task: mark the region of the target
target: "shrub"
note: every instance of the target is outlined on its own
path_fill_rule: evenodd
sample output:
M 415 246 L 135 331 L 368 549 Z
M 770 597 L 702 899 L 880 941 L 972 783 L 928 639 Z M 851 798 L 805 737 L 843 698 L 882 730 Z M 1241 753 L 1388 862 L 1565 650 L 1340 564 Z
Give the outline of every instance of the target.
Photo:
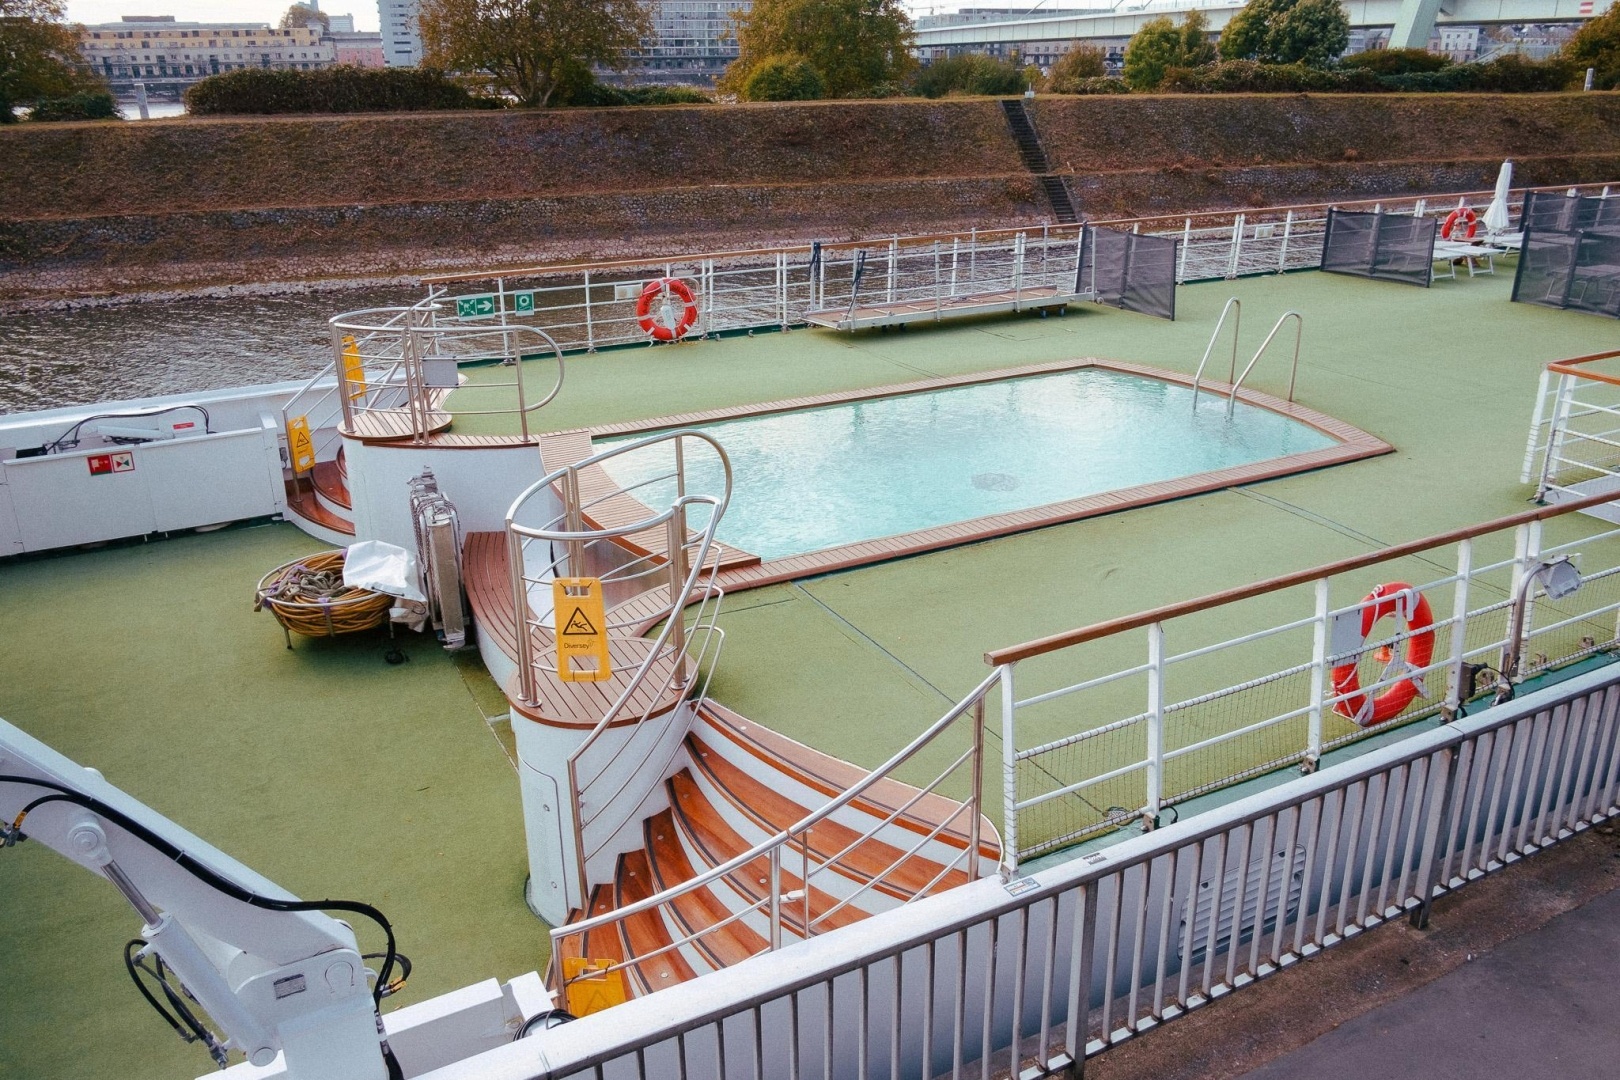
M 1100 78 L 1107 76 L 1106 53 L 1101 48 L 1083 43 L 1077 43 L 1054 62 L 1047 77 L 1041 82 L 1041 90 L 1050 93 L 1075 93 L 1074 87 L 1089 79 Z
M 575 106 L 588 106 L 595 107 L 711 104 L 714 100 L 709 94 L 696 87 L 684 85 L 651 85 L 611 86 L 593 81 L 582 87 L 571 88 L 565 99 L 557 103 Z
M 443 109 L 500 108 L 501 100 L 475 95 L 440 71 L 426 68 L 365 68 L 341 66 L 315 71 L 278 70 L 251 68 L 208 76 L 186 90 L 186 110 L 195 115 L 376 112 Z
M 31 121 L 81 121 L 120 118 L 121 114 L 112 95 L 104 91 L 78 92 L 67 97 L 43 99 L 34 104 L 29 116 Z
M 914 81 L 916 92 L 928 98 L 937 98 L 952 94 L 991 96 L 1005 96 L 1021 94 L 1026 87 L 1026 77 L 1023 69 L 1018 63 L 981 54 L 965 54 L 935 61 L 921 70 Z
M 1066 84 L 1064 89 L 1056 92 L 1065 94 L 1083 95 L 1129 94 L 1131 88 L 1121 79 L 1106 77 L 1091 77 Z
M 1151 91 L 1159 88 L 1169 70 L 1198 68 L 1213 63 L 1216 58 L 1215 51 L 1208 38 L 1207 24 L 1202 12 L 1195 10 L 1187 12 L 1179 27 L 1164 15 L 1148 21 L 1128 41 L 1123 58 L 1122 76 L 1131 90 Z
M 1567 62 L 1557 58 L 1544 61 L 1534 61 L 1515 54 L 1509 54 L 1485 63 L 1458 64 L 1434 71 L 1385 76 L 1381 81 L 1390 89 L 1405 92 L 1546 92 L 1562 90 L 1570 83 L 1573 72 Z
M 843 96 L 847 99 L 883 99 L 898 98 L 910 96 L 910 92 L 907 87 L 891 82 L 882 82 L 872 86 L 851 91 Z
M 1378 76 L 1363 70 L 1336 71 L 1310 67 L 1303 64 L 1270 64 L 1237 59 L 1198 69 L 1174 68 L 1167 72 L 1159 89 L 1168 92 L 1191 93 L 1286 93 L 1309 92 L 1372 92 L 1385 89 Z
M 1422 49 L 1409 48 L 1371 50 L 1343 57 L 1339 63 L 1340 68 L 1366 70 L 1381 75 L 1398 75 L 1411 73 L 1436 71 L 1451 65 L 1450 57 Z
M 778 54 L 766 58 L 754 68 L 742 85 L 739 96 L 747 102 L 816 100 L 824 96 L 825 88 L 821 75 L 806 59 L 795 54 Z
M 1594 89 L 1620 89 L 1620 5 L 1611 5 L 1607 12 L 1585 23 L 1565 45 L 1561 57 L 1570 66 L 1575 77 L 1584 79 L 1584 69 L 1593 68 L 1595 72 Z

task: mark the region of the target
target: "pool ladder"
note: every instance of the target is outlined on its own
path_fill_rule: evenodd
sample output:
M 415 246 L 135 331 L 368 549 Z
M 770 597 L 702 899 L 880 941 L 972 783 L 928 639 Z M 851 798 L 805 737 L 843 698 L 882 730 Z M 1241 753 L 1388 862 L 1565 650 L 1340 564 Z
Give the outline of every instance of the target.
M 1288 310 L 1281 315 L 1240 375 L 1236 373 L 1236 360 L 1241 320 L 1241 300 L 1232 296 L 1225 304 L 1195 374 L 1193 382 L 1193 403 L 1195 410 L 1203 374 L 1224 326 L 1227 314 L 1234 313 L 1228 382 L 1229 386 L 1227 411 L 1229 416 L 1233 409 L 1237 393 L 1261 357 L 1269 347 L 1287 320 L 1294 319 L 1296 331 L 1287 398 L 1290 403 L 1294 398 L 1304 317 L 1298 311 Z

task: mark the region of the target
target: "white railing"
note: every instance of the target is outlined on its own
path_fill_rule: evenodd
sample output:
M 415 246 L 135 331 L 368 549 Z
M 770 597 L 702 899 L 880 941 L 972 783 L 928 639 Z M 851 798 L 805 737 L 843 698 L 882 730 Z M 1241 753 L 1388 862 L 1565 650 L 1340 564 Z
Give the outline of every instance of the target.
M 725 637 L 715 622 L 724 591 L 713 581 L 721 552 L 713 537 L 731 495 L 731 466 L 721 446 L 705 433 L 683 429 L 635 441 L 552 471 L 514 499 L 506 520 L 509 565 L 517 620 L 518 684 L 521 704 L 541 709 L 543 688 L 558 684 L 561 659 L 552 603 L 555 578 L 595 578 L 600 586 L 614 678 L 600 696 L 607 702 L 598 715 L 551 718 L 593 725 L 567 760 L 577 878 L 570 889 L 569 906 L 585 909 L 588 892 L 588 865 L 618 829 L 608 812 L 625 786 L 636 776 L 680 715 L 674 701 L 704 698 Z M 658 454 L 671 454 L 670 465 L 625 488 L 599 482 L 604 461 Z M 724 481 L 719 491 L 694 493 L 687 488 L 689 446 L 716 454 Z M 610 727 L 627 724 L 635 729 L 631 737 L 615 741 L 602 738 Z M 623 524 L 596 525 L 596 517 L 616 517 Z M 554 500 L 561 501 L 561 511 L 548 514 L 543 508 Z M 654 512 L 636 498 L 668 505 Z M 662 624 L 650 641 L 641 633 Z
M 1404 917 L 1423 927 L 1435 898 L 1620 814 L 1620 667 L 1606 666 L 1441 728 L 1425 731 L 1283 785 L 1008 882 L 982 881 L 728 971 L 564 1025 L 435 1073 L 436 1080 L 558 1080 L 575 1077 L 762 1080 L 797 1077 L 1036 1077 L 1080 1075 L 1086 1059 L 1385 922 Z
M 802 326 L 811 312 L 849 313 L 856 303 L 933 305 L 941 310 L 955 298 L 1009 292 L 1038 296 L 1044 290 L 1073 295 L 1081 225 L 1041 224 L 1021 228 L 982 230 L 640 259 L 552 265 L 438 276 L 423 279 L 444 305 L 436 316 L 443 323 L 464 306 L 467 321 L 512 318 L 541 327 L 569 352 L 649 342 L 637 319 L 636 302 L 645 287 L 663 277 L 678 277 L 690 283 L 698 313 L 690 337 Z M 1089 222 L 1093 225 L 1180 239 L 1176 279 L 1180 283 L 1314 268 L 1320 266 L 1328 204 Z M 1338 207 L 1442 217 L 1462 203 L 1482 215 L 1493 193 L 1471 192 L 1420 198 L 1340 203 Z M 453 298 L 444 294 L 450 289 L 483 289 Z M 1608 190 L 1591 184 L 1591 193 Z
M 985 737 L 985 704 L 999 682 L 1000 672 L 990 675 L 964 699 L 860 781 L 797 822 L 742 853 L 660 893 L 601 915 L 552 929 L 552 986 L 565 987 L 560 957 L 581 955 L 588 935 L 604 930 L 617 937 L 622 921 L 652 911 L 667 928 L 683 928 L 690 918 L 676 913 L 680 901 L 694 892 L 718 887 L 741 896 L 744 904 L 720 920 L 673 934 L 671 943 L 605 967 L 594 967 L 576 977 L 594 979 L 641 964 L 664 953 L 701 949 L 707 937 L 741 928 L 758 942 L 757 955 L 827 932 L 846 920 L 837 917 L 873 890 L 881 890 L 942 841 L 962 840 L 960 853 L 942 862 L 929 861 L 933 876 L 919 888 L 914 885 L 900 889 L 908 903 L 982 876 L 987 868 L 981 854 L 985 839 L 981 806 Z M 835 851 L 816 848 L 811 837 L 815 827 L 847 808 L 868 802 L 876 786 L 891 783 L 896 772 L 924 754 L 956 754 L 930 781 L 911 789 L 908 797 Z M 863 845 L 880 842 L 897 856 L 875 874 L 850 860 Z M 911 819 L 927 829 L 905 850 L 887 844 L 896 823 Z M 944 813 L 937 804 L 948 784 L 966 797 Z M 759 878 L 762 861 L 769 869 Z
M 1547 502 L 1620 488 L 1620 352 L 1608 352 L 1552 363 L 1542 371 L 1520 483 L 1536 483 L 1538 501 Z
M 1066 846 L 1134 820 L 1153 829 L 1181 802 L 1244 778 L 1295 764 L 1308 772 L 1332 748 L 1424 718 L 1453 719 L 1480 695 L 1507 696 L 1521 680 L 1616 646 L 1620 593 L 1620 530 L 1606 530 L 1573 542 L 1544 544 L 1544 521 L 1605 502 L 1602 495 L 1540 509 L 985 654 L 1002 673 L 1004 859 L 1010 872 L 1022 859 Z M 1554 566 L 1580 559 L 1577 589 L 1566 593 Z M 1384 617 L 1396 618 L 1394 630 L 1375 630 Z

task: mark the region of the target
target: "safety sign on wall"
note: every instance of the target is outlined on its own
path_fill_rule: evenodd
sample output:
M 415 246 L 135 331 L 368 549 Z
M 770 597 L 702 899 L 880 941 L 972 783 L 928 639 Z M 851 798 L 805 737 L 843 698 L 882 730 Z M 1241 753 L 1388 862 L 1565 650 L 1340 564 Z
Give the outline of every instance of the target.
M 596 578 L 558 578 L 553 580 L 553 606 L 558 658 L 557 670 L 560 681 L 605 681 L 612 676 L 608 638 L 600 580 Z
M 119 473 L 132 472 L 135 468 L 133 452 L 125 452 L 90 456 L 86 459 L 91 476 Z

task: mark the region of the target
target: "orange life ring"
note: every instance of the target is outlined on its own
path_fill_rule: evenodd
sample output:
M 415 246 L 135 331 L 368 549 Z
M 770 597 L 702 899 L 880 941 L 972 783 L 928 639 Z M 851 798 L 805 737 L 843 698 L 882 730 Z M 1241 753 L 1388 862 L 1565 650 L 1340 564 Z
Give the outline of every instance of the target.
M 1333 694 L 1342 699 L 1334 704 L 1334 711 L 1362 727 L 1370 727 L 1394 718 L 1425 692 L 1419 673 L 1431 663 L 1434 646 L 1433 618 L 1427 599 L 1409 584 L 1396 582 L 1377 586 L 1363 601 L 1361 632 L 1364 640 L 1370 635 L 1374 625 L 1384 617 L 1397 616 L 1406 622 L 1408 634 L 1402 662 L 1408 676 L 1391 684 L 1373 699 L 1360 692 L 1357 657 L 1332 669 Z M 1394 660 L 1387 647 L 1378 649 L 1377 657 L 1386 664 L 1386 678 Z
M 1466 239 L 1472 239 L 1476 236 L 1478 225 L 1478 219 L 1476 214 L 1471 208 L 1459 207 L 1451 212 L 1445 219 L 1440 230 L 1440 236 L 1444 239 L 1450 239 L 1459 221 L 1466 223 Z
M 674 277 L 666 277 L 649 282 L 638 297 L 636 313 L 640 327 L 655 340 L 672 341 L 683 337 L 697 321 L 698 311 L 691 288 L 682 280 Z M 652 308 L 655 298 L 672 295 L 679 300 L 681 307 L 679 315 L 674 315 L 673 306 L 666 302 L 662 307 L 662 313 L 669 321 L 654 317 Z

